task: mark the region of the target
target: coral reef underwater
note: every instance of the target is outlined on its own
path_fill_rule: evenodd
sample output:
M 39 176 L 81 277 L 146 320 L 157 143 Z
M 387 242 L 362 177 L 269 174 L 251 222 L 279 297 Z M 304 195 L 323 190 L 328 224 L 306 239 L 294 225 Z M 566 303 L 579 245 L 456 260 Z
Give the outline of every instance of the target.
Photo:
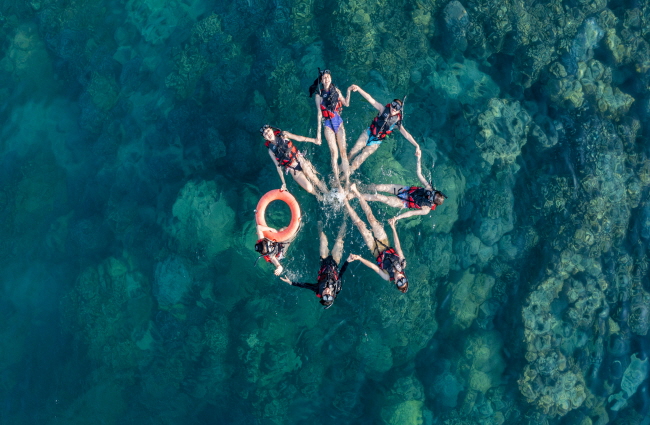
M 0 285 L 0 423 L 134 424 L 484 424 L 649 424 L 650 410 L 650 279 L 650 1 L 419 0 L 375 1 L 250 0 L 233 2 L 201 0 L 0 0 Z M 320 68 L 329 68 L 338 87 L 357 84 L 382 103 L 405 97 L 404 124 L 422 147 L 423 172 L 449 199 L 432 214 L 399 221 L 402 247 L 409 259 L 410 292 L 402 295 L 353 262 L 335 309 L 322 310 L 307 291 L 292 291 L 256 256 L 254 211 L 260 195 L 281 185 L 257 131 L 266 122 L 296 134 L 315 136 L 315 108 L 306 91 Z M 316 222 L 322 220 L 329 231 L 338 226 L 342 211 L 332 204 L 322 205 L 287 179 L 304 212 L 303 227 L 283 264 L 289 277 L 311 282 L 318 254 Z M 401 135 L 393 135 L 353 176 L 362 183 L 415 184 L 415 159 Z M 343 115 L 350 147 L 375 114 L 374 109 L 356 96 Z M 328 146 L 298 144 L 327 182 L 330 178 Z M 366 249 L 354 226 L 349 226 L 344 255 Z M 280 227 L 287 219 L 286 210 L 272 210 L 269 224 Z M 376 216 L 385 222 L 395 211 L 379 205 Z

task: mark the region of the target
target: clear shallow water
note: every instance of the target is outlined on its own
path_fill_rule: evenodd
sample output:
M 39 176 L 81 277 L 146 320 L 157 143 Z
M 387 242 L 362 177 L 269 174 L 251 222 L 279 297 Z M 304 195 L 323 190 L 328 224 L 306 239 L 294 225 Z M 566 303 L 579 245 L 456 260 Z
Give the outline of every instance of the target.
M 0 167 L 0 329 L 1 423 L 207 424 L 342 423 L 443 424 L 648 423 L 648 216 L 649 6 L 644 2 L 516 4 L 424 2 L 315 4 L 310 2 L 74 1 L 0 2 L 2 124 Z M 324 312 L 310 292 L 292 288 L 275 278 L 266 264 L 255 266 L 253 209 L 262 194 L 280 184 L 256 129 L 268 122 L 297 134 L 315 135 L 314 101 L 305 94 L 319 67 L 331 69 L 337 86 L 360 85 L 381 103 L 407 94 L 405 126 L 422 146 L 424 174 L 450 198 L 430 216 L 398 223 L 412 288 L 403 296 L 358 263 L 351 265 L 336 306 Z M 288 179 L 305 213 L 304 226 L 284 265 L 290 278 L 313 282 L 317 269 L 317 221 L 323 220 L 332 244 L 342 216 L 336 202 L 323 207 Z M 355 176 L 361 187 L 368 183 L 416 183 L 412 147 L 400 135 L 383 144 Z M 355 93 L 343 116 L 350 147 L 375 112 Z M 326 145 L 303 147 L 323 176 L 328 177 L 329 154 Z M 345 253 L 368 254 L 356 229 L 348 224 Z M 396 211 L 373 205 L 382 221 Z

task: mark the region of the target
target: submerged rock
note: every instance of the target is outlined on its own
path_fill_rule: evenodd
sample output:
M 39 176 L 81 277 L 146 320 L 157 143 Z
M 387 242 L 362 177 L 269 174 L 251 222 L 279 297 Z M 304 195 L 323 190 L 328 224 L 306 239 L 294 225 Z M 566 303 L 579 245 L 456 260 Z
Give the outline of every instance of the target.
M 185 262 L 182 258 L 175 255 L 171 255 L 162 262 L 157 263 L 155 270 L 155 276 L 154 293 L 158 302 L 161 307 L 169 307 L 181 302 L 183 298 L 189 291 L 193 283 L 192 277 Z
M 493 165 L 498 159 L 500 164 L 513 164 L 521 153 L 522 146 L 526 144 L 531 118 L 527 111 L 523 109 L 518 101 L 512 101 L 505 99 L 492 99 L 489 103 L 487 110 L 480 115 L 478 119 L 479 125 L 482 129 L 476 140 L 476 144 L 479 149 L 484 160 Z
M 443 11 L 443 17 L 448 36 L 448 40 L 454 48 L 463 51 L 467 48 L 467 42 L 466 35 L 470 20 L 467 12 L 463 5 L 458 0 L 453 0 L 447 4 Z
M 218 190 L 215 183 L 205 181 L 195 182 L 191 181 L 187 183 L 180 192 L 178 198 L 172 207 L 173 221 L 168 227 L 168 231 L 177 239 L 182 249 L 189 253 L 198 253 L 212 258 L 217 254 L 229 248 L 232 242 L 232 230 L 234 225 L 235 213 L 226 200 Z

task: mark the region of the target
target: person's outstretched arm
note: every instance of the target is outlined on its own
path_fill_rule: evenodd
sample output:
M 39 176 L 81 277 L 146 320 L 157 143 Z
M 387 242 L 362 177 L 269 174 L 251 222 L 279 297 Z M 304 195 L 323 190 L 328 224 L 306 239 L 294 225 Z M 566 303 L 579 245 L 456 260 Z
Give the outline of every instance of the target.
M 404 260 L 404 268 L 405 266 L 405 257 L 403 251 L 402 251 L 400 242 L 395 225 L 395 219 L 393 218 L 388 220 L 388 224 L 389 224 L 393 231 L 394 247 L 397 252 L 397 253 L 402 260 Z
M 269 149 L 269 154 L 273 161 L 276 166 L 279 175 L 282 182 L 281 191 L 287 191 L 285 178 L 281 168 L 278 162 L 273 153 Z
M 283 133 L 285 137 L 296 141 L 313 143 L 319 145 L 321 144 L 321 141 L 315 138 L 311 138 L 303 136 L 295 135 L 291 133 L 285 131 Z
M 416 150 L 416 156 L 419 152 L 421 155 L 421 150 L 419 146 L 419 145 L 408 131 L 400 124 L 399 126 L 400 132 L 411 144 L 415 146 Z
M 258 239 L 262 239 L 266 237 L 262 233 L 266 231 L 277 232 L 277 230 L 271 227 L 262 225 L 256 223 Z
M 347 262 L 350 262 L 358 260 L 381 276 L 384 280 L 389 281 L 390 277 L 388 273 L 380 268 L 375 264 L 371 262 L 360 256 L 354 254 L 350 254 L 348 258 Z
M 297 282 L 293 282 L 289 279 L 286 277 L 279 278 L 290 285 L 299 287 L 309 289 L 315 292 L 316 294 L 318 291 L 318 284 L 306 283 Z
M 378 102 L 371 96 L 366 92 L 358 86 L 353 84 L 348 89 L 357 92 L 359 92 L 368 102 L 380 112 L 384 112 L 383 111 L 385 107 L 384 105 Z
M 421 150 L 417 149 L 416 150 L 416 154 L 415 154 L 417 158 L 416 163 L 416 173 L 421 183 L 423 184 L 424 188 L 431 191 L 432 189 L 431 185 L 424 177 L 422 173 L 421 164 L 421 159 L 422 155 Z
M 346 96 L 345 99 L 342 95 L 341 91 L 337 88 L 337 90 L 339 94 L 339 99 L 340 99 L 343 106 L 348 107 L 349 107 L 350 103 L 351 89 L 351 87 L 348 87 Z
M 317 134 L 316 138 L 317 142 L 316 144 L 320 145 L 321 144 L 322 118 L 322 112 L 320 106 L 322 99 L 320 95 L 316 93 L 315 97 L 315 101 L 317 112 Z
M 277 276 L 278 276 L 282 273 L 283 269 L 282 265 L 279 263 L 278 259 L 274 256 L 270 256 L 270 259 L 271 263 L 277 268 L 274 270 L 274 274 Z
M 341 267 L 339 271 L 339 279 L 343 279 L 342 278 L 345 272 L 346 271 L 350 261 L 346 260 Z

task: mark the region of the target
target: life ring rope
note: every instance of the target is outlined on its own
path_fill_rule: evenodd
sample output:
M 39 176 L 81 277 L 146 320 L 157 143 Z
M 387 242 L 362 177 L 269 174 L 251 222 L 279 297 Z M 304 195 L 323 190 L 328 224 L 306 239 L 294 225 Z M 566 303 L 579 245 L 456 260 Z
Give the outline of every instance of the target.
M 301 216 L 300 207 L 297 201 L 293 195 L 287 191 L 281 191 L 279 188 L 266 193 L 258 202 L 255 215 L 257 224 L 267 226 L 265 218 L 265 211 L 269 204 L 274 201 L 281 201 L 286 203 L 290 209 L 292 217 L 288 226 L 283 231 L 273 232 L 266 229 L 263 233 L 264 237 L 277 242 L 285 242 L 294 238 L 299 229 Z

